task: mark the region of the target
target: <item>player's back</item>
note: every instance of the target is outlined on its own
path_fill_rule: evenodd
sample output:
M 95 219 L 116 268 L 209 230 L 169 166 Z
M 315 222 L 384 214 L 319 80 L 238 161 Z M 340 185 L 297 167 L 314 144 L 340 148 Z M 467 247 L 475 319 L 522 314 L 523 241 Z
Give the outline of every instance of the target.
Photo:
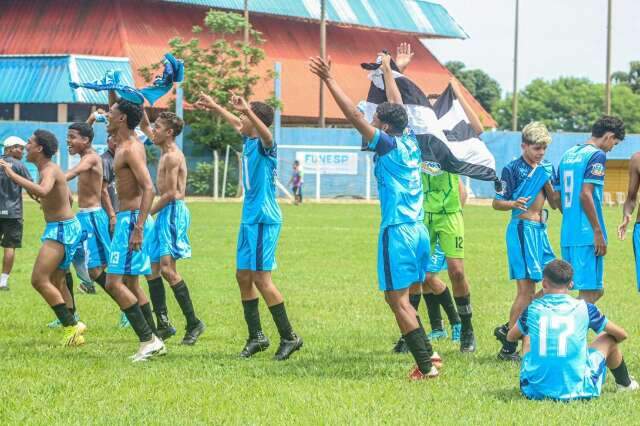
M 524 335 L 530 336 L 530 350 L 523 358 L 521 367 L 520 382 L 521 389 L 527 397 L 535 399 L 549 398 L 563 400 L 593 397 L 595 385 L 586 373 L 589 369 L 589 351 L 587 343 L 588 328 L 600 332 L 606 324 L 606 320 L 594 305 L 590 305 L 567 294 L 547 294 L 541 298 L 534 300 L 525 311 L 518 322 L 518 326 Z
M 375 151 L 375 175 L 377 179 L 382 216 L 381 227 L 422 221 L 424 216 L 422 186 L 420 172 L 420 162 L 421 156 L 414 133 L 406 130 L 401 136 L 391 136 L 377 129 L 373 140 L 369 145 L 369 149 Z
M 276 200 L 277 154 L 277 148 L 275 143 L 269 148 L 264 147 L 260 138 L 252 138 L 243 136 L 242 172 L 244 195 L 242 223 L 265 223 L 270 224 L 282 222 L 281 210 Z
M 594 184 L 593 198 L 597 214 L 606 240 L 606 232 L 602 212 L 602 190 L 604 175 L 604 163 L 606 157 L 603 151 L 590 144 L 582 144 L 570 148 L 563 156 L 559 166 L 556 187 L 560 189 L 563 214 L 561 237 L 561 246 L 580 246 L 593 244 L 593 229 L 581 205 L 580 195 L 584 183 L 590 183 Z

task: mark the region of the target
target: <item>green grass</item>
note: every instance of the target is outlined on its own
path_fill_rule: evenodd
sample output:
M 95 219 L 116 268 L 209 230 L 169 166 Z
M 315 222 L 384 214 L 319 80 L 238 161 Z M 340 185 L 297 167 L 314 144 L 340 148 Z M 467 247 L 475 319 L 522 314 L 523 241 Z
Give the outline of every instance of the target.
M 96 296 L 77 295 L 80 314 L 89 327 L 86 346 L 74 350 L 58 347 L 60 332 L 45 328 L 54 315 L 28 282 L 43 225 L 41 214 L 33 203 L 26 203 L 24 248 L 20 249 L 9 292 L 0 294 L 0 424 L 130 424 L 281 423 L 326 424 L 346 423 L 507 424 L 572 424 L 634 423 L 640 395 L 616 394 L 610 375 L 601 400 L 566 404 L 527 401 L 518 394 L 518 366 L 496 362 L 495 355 L 500 348 L 492 335 L 492 328 L 506 319 L 515 288 L 508 280 L 503 230 L 509 217 L 485 207 L 470 206 L 466 210 L 466 270 L 471 283 L 474 318 L 479 350 L 474 355 L 462 355 L 450 341 L 434 345 L 446 362 L 440 378 L 431 382 L 411 383 L 405 378 L 412 364 L 410 356 L 391 355 L 390 350 L 399 333 L 375 280 L 379 208 L 374 205 L 326 205 L 282 206 L 285 220 L 278 249 L 278 269 L 273 278 L 284 295 L 294 328 L 305 339 L 305 347 L 286 363 L 272 362 L 278 336 L 265 305 L 261 303 L 262 323 L 273 344 L 270 350 L 246 361 L 236 358 L 247 334 L 234 275 L 235 244 L 241 208 L 240 204 L 190 203 L 193 218 L 191 234 L 194 258 L 181 263 L 181 273 L 189 285 L 197 312 L 209 328 L 195 347 L 180 347 L 178 336 L 168 341 L 169 356 L 148 363 L 133 365 L 126 358 L 138 349 L 133 331 L 116 329 L 119 313 L 114 303 L 102 291 Z M 606 263 L 606 295 L 599 305 L 611 319 L 623 325 L 632 336 L 622 347 L 631 372 L 640 376 L 638 300 L 630 241 L 611 240 Z M 559 216 L 553 213 L 549 221 L 552 242 L 558 255 Z M 185 323 L 169 290 L 169 309 L 175 324 L 181 329 Z M 605 209 L 609 231 L 612 235 L 620 214 L 619 209 Z

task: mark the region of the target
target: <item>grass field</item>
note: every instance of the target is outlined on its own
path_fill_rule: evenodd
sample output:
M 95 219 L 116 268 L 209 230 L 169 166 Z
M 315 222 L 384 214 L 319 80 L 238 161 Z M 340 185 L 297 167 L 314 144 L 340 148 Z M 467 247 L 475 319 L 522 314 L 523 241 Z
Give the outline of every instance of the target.
M 189 204 L 193 215 L 191 235 L 194 258 L 182 263 L 181 272 L 190 287 L 197 312 L 209 328 L 195 347 L 181 347 L 177 337 L 168 341 L 169 356 L 133 366 L 127 359 L 138 347 L 132 330 L 117 330 L 118 310 L 106 294 L 76 296 L 80 314 L 89 327 L 86 346 L 72 350 L 58 347 L 60 332 L 45 327 L 54 315 L 30 285 L 29 276 L 42 229 L 42 216 L 33 203 L 26 203 L 25 236 L 11 280 L 11 291 L 0 294 L 0 424 L 215 424 L 226 423 L 379 424 L 395 423 L 458 424 L 634 424 L 640 395 L 616 394 L 610 374 L 601 400 L 583 403 L 530 402 L 521 397 L 518 388 L 518 366 L 498 362 L 495 358 L 499 346 L 491 334 L 494 327 L 506 319 L 515 288 L 508 280 L 503 231 L 509 216 L 484 207 L 470 206 L 466 209 L 466 268 L 471 284 L 475 326 L 479 350 L 473 355 L 462 355 L 450 340 L 434 345 L 446 363 L 438 380 L 412 384 L 406 378 L 413 361 L 409 355 L 391 355 L 390 350 L 398 336 L 397 326 L 377 287 L 375 271 L 379 207 L 374 205 L 326 205 L 282 206 L 285 220 L 278 249 L 279 270 L 274 274 L 275 282 L 283 292 L 294 328 L 305 339 L 305 347 L 284 364 L 270 360 L 277 345 L 277 332 L 264 303 L 260 303 L 264 329 L 273 342 L 269 351 L 247 361 L 236 358 L 247 336 L 234 275 L 235 245 L 241 205 L 198 202 Z M 625 326 L 631 337 L 622 347 L 631 373 L 640 376 L 640 326 L 631 242 L 611 240 L 606 263 L 606 294 L 599 306 L 611 319 Z M 182 329 L 184 321 L 170 291 L 166 292 L 174 324 Z M 550 235 L 557 254 L 560 216 L 551 214 Z M 613 235 L 620 214 L 619 209 L 605 209 L 608 228 Z

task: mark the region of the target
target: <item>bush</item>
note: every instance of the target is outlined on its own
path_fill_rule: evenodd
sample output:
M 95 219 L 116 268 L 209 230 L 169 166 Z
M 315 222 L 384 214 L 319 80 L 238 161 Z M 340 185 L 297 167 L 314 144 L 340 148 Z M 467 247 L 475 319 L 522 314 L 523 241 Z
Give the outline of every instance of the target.
M 212 196 L 213 194 L 212 184 L 213 180 L 213 164 L 205 162 L 198 162 L 195 171 L 189 173 L 187 181 L 189 194 L 191 195 Z

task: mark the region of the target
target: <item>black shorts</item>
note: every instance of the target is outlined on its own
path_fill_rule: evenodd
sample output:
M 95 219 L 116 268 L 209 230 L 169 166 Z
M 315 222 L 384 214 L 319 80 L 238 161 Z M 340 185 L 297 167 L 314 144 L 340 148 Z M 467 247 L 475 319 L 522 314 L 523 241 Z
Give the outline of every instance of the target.
M 23 219 L 15 218 L 0 218 L 0 246 L 4 248 L 20 248 L 21 246 L 23 231 Z

